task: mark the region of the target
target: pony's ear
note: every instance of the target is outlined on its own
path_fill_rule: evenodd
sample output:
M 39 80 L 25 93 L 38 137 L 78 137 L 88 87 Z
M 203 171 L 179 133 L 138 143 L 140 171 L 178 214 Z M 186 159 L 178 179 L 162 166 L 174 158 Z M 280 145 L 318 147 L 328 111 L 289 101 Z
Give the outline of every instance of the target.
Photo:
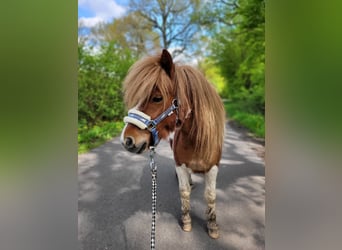
M 160 60 L 160 64 L 161 66 L 169 76 L 172 80 L 174 73 L 174 66 L 172 58 L 169 52 L 165 49 L 163 49 Z

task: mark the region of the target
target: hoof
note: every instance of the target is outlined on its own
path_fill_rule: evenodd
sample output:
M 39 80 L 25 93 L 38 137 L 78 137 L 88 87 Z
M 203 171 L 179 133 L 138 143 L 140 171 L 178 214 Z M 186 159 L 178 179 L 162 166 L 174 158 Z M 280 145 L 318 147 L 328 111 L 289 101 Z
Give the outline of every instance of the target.
M 211 238 L 214 239 L 218 239 L 219 237 L 219 230 L 217 229 L 208 229 L 208 233 Z
M 216 223 L 215 224 L 211 224 L 211 223 L 207 225 L 208 231 L 209 236 L 213 239 L 215 239 L 219 238 L 219 229 Z
M 182 227 L 183 231 L 188 232 L 190 232 L 192 230 L 192 226 L 191 223 L 184 223 Z
M 187 214 L 183 214 L 182 217 L 181 221 L 182 223 L 182 229 L 186 232 L 190 232 L 192 229 L 191 218 L 188 212 Z

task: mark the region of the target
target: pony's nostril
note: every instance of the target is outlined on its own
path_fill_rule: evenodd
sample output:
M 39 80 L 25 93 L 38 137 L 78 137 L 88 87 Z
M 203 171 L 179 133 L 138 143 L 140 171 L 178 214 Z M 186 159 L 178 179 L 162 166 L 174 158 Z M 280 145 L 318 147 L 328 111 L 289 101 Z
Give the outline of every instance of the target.
M 134 144 L 133 141 L 134 140 L 130 137 L 126 137 L 125 140 L 125 146 L 128 148 L 132 148 Z

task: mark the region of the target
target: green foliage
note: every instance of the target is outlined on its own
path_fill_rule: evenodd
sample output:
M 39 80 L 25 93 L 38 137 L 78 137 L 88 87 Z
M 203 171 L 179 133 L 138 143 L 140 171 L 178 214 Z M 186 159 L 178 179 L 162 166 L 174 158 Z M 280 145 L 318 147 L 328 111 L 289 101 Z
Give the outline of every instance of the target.
M 248 128 L 257 136 L 264 137 L 264 129 L 265 97 L 264 89 L 265 81 L 265 19 L 265 0 L 235 0 L 219 1 L 221 0 L 208 3 L 201 12 L 196 15 L 199 23 L 205 28 L 207 28 L 207 32 L 211 37 L 211 43 L 209 47 L 209 61 L 214 62 L 214 65 L 218 67 L 221 74 L 225 79 L 223 88 L 220 93 L 222 97 L 229 100 L 229 102 L 226 107 L 229 118 L 237 121 L 242 125 Z
M 241 109 L 238 105 L 231 103 L 227 103 L 225 104 L 226 114 L 227 112 L 229 118 L 236 121 L 240 124 L 248 129 L 257 137 L 264 138 L 265 136 L 265 119 L 263 115 L 250 113 L 243 111 L 241 111 Z
M 110 23 L 101 23 L 97 26 L 93 27 L 91 31 L 94 38 L 95 38 L 101 42 L 105 41 L 107 42 L 116 41 L 116 45 L 121 48 L 126 49 L 130 49 L 135 56 L 140 57 L 150 51 L 156 49 L 160 48 L 160 41 L 158 33 L 153 30 L 154 24 L 145 18 L 141 16 L 139 11 L 129 11 L 128 14 L 120 18 L 116 18 Z
M 124 115 L 123 97 L 121 88 L 121 84 L 130 66 L 135 61 L 128 50 L 120 50 L 116 48 L 115 43 L 111 43 L 102 45 L 99 51 L 95 53 L 81 45 L 79 45 L 78 94 L 78 120 L 92 126 L 103 121 L 114 121 L 121 120 Z
M 115 122 L 109 122 L 105 121 L 93 126 L 94 127 L 89 127 L 88 125 L 81 122 L 79 122 L 78 127 L 78 152 L 81 153 L 85 152 L 89 150 L 98 146 L 104 142 L 119 134 L 121 131 L 124 125 L 125 124 L 121 121 Z
M 79 54 L 78 63 L 78 131 L 79 152 L 83 152 L 100 144 L 118 134 L 123 126 L 122 122 L 125 112 L 123 102 L 123 95 L 121 85 L 124 78 L 129 68 L 135 60 L 128 50 L 119 49 L 115 43 L 102 44 L 98 51 L 95 51 L 94 48 L 89 48 L 80 42 L 78 50 Z
M 215 65 L 213 61 L 208 58 L 207 59 L 201 62 L 200 61 L 199 67 L 204 74 L 208 81 L 212 83 L 216 89 L 218 93 L 222 96 L 224 96 L 225 79 L 222 77 L 221 70 L 217 65 Z
M 218 23 L 216 27 L 217 32 L 213 34 L 213 42 L 211 46 L 211 59 L 220 67 L 222 74 L 226 80 L 225 90 L 223 91 L 228 99 L 236 103 L 242 112 L 252 113 L 264 115 L 264 108 L 265 104 L 264 95 L 264 84 L 265 80 L 264 73 L 265 47 L 264 37 L 265 29 L 265 2 L 262 0 L 240 0 L 236 1 L 218 1 L 213 3 L 207 14 L 211 18 L 201 18 L 204 20 L 211 20 L 210 28 L 215 19 Z

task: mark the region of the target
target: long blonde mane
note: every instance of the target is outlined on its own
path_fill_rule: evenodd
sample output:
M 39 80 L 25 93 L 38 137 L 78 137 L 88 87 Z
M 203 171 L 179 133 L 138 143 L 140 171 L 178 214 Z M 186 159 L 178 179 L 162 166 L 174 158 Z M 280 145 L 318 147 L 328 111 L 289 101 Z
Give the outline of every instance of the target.
M 211 84 L 206 79 L 200 71 L 190 66 L 175 65 L 175 73 L 172 81 L 159 64 L 160 56 L 156 56 L 143 59 L 135 63 L 130 69 L 125 79 L 123 87 L 124 91 L 124 100 L 128 108 L 132 108 L 149 100 L 154 89 L 158 87 L 163 97 L 167 98 L 171 96 L 177 97 L 179 104 L 179 119 L 185 122 L 190 112 L 193 125 L 189 134 L 189 139 L 194 143 L 196 155 L 200 155 L 204 161 L 211 159 L 214 149 L 222 148 L 225 123 L 225 114 L 221 99 Z
M 155 56 L 153 57 L 148 57 L 138 61 L 134 64 L 130 68 L 126 77 L 123 84 L 124 96 L 124 101 L 128 109 L 141 105 L 145 103 L 149 100 L 154 90 L 157 86 L 164 99 L 170 96 L 176 96 L 176 89 L 175 85 L 159 64 L 160 57 Z
M 176 80 L 178 88 L 178 93 L 177 91 L 178 98 L 181 104 L 181 112 L 186 115 L 191 109 L 192 121 L 193 125 L 191 128 L 189 135 L 190 139 L 194 142 L 195 148 L 195 152 L 205 160 L 210 159 L 214 149 L 222 149 L 225 121 L 225 114 L 221 99 L 213 87 L 206 79 L 201 72 L 190 66 L 178 66 L 176 72 Z

